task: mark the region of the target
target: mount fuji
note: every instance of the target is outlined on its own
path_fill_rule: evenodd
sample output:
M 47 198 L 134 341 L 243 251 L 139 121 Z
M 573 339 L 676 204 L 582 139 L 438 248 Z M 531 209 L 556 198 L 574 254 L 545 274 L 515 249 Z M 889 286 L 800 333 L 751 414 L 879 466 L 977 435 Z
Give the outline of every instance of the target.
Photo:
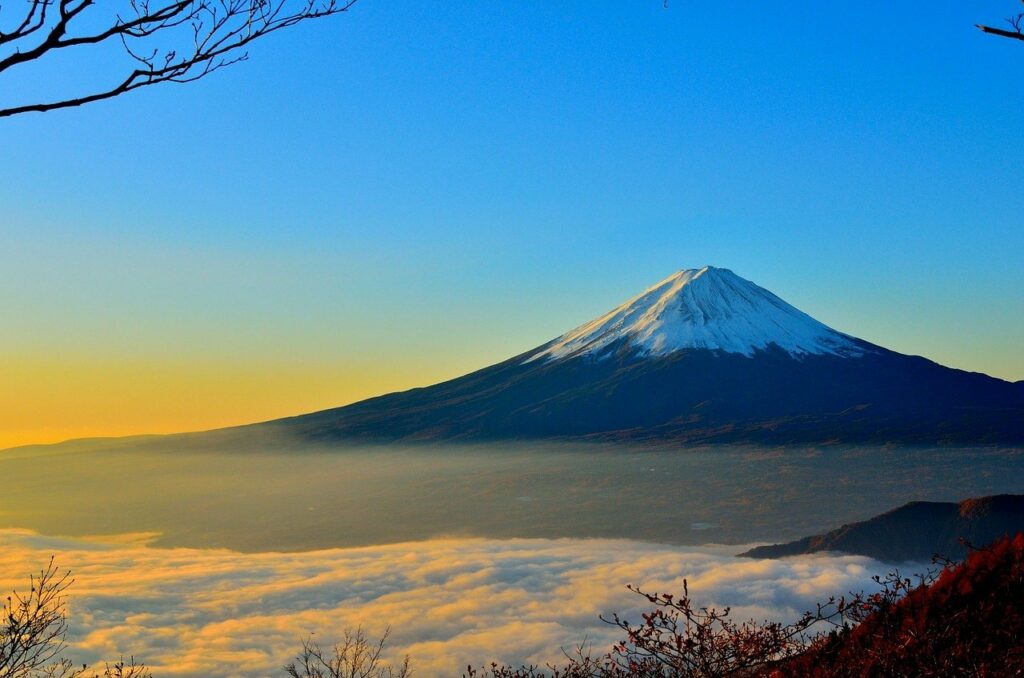
M 309 440 L 416 441 L 496 440 L 541 438 L 654 441 L 682 443 L 793 443 L 1024 444 L 1024 382 L 1011 383 L 985 375 L 948 368 L 921 357 L 900 354 L 832 329 L 766 290 L 726 269 L 708 267 L 679 271 L 602 316 L 521 355 L 451 381 L 362 401 L 351 405 L 257 425 L 284 429 Z
M 679 271 L 608 313 L 556 339 L 527 360 L 562 359 L 578 355 L 601 356 L 607 347 L 623 339 L 642 356 L 664 356 L 683 349 L 703 349 L 751 356 L 774 345 L 793 356 L 812 354 L 827 354 L 857 356 L 864 352 L 855 340 L 827 327 L 783 301 L 773 294 L 725 269 L 706 267 Z

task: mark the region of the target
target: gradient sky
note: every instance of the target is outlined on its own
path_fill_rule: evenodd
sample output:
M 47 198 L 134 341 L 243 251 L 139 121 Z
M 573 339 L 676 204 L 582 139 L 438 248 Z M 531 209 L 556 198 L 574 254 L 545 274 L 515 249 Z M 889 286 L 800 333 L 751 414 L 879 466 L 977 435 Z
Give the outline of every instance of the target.
M 533 347 L 610 308 L 676 269 L 711 264 L 731 268 L 834 327 L 900 351 L 1014 380 L 1024 378 L 1024 235 L 1021 222 L 1024 46 L 975 31 L 974 21 L 996 22 L 1016 8 L 1013 2 L 856 3 L 528 2 L 514 4 L 361 0 L 350 14 L 276 35 L 254 46 L 251 60 L 192 85 L 156 88 L 79 109 L 0 121 L 0 285 L 0 446 L 84 436 L 202 429 L 308 411 L 462 374 Z M 109 55 L 100 53 L 7 80 L 1 97 L 73 86 L 84 74 L 100 72 Z

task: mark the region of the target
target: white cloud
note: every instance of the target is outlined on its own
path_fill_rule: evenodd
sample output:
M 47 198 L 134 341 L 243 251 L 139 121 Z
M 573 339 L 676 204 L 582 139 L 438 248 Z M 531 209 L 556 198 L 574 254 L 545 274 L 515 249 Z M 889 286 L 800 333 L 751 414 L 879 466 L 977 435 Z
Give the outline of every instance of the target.
M 209 549 L 159 549 L 146 546 L 143 538 L 75 540 L 45 537 L 21 530 L 0 530 L 0 592 L 20 587 L 54 553 L 60 567 L 72 569 L 75 579 L 70 602 L 73 654 L 84 662 L 133 654 L 154 668 L 158 678 L 280 675 L 280 666 L 294 655 L 302 638 L 311 632 L 326 643 L 338 638 L 344 628 L 362 624 L 372 635 L 392 626 L 391 655 L 411 654 L 417 676 L 460 675 L 466 665 L 491 661 L 542 663 L 560 657 L 559 647 L 570 647 L 586 637 L 602 648 L 620 636 L 598 620 L 598 614 L 616 611 L 635 614 L 644 601 L 623 588 L 629 582 L 654 590 L 676 591 L 686 576 L 692 593 L 702 604 L 731 605 L 738 616 L 793 618 L 829 595 L 871 587 L 870 576 L 885 571 L 886 566 L 862 557 L 815 556 L 779 561 L 758 561 L 732 557 L 739 547 L 684 548 L 618 540 L 508 540 L 456 539 L 294 553 L 246 553 Z

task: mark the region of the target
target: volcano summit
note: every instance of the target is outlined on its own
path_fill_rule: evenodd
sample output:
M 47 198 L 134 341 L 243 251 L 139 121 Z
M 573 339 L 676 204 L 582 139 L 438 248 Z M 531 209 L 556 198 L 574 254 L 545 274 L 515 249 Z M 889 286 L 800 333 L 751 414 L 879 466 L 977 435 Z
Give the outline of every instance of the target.
M 685 349 L 703 349 L 750 356 L 774 346 L 794 356 L 811 354 L 860 355 L 863 351 L 853 339 L 831 329 L 783 301 L 772 293 L 724 269 L 707 267 L 679 271 L 608 313 L 558 338 L 529 360 L 573 357 L 579 355 L 600 356 L 609 345 L 624 341 L 645 356 L 663 356 Z
M 462 377 L 432 386 L 381 396 L 347 406 L 258 425 L 285 429 L 311 440 L 413 441 L 534 439 L 539 438 L 662 441 L 684 443 L 844 443 L 961 444 L 1024 443 L 1024 384 L 945 367 L 924 358 L 900 354 L 829 328 L 768 291 L 726 269 L 707 267 L 679 271 L 604 315 L 526 353 Z

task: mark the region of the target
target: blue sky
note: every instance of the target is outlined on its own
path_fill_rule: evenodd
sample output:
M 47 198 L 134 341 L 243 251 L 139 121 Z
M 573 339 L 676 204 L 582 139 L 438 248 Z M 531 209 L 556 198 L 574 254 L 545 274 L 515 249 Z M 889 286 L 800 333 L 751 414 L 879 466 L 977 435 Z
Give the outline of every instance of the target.
M 253 46 L 250 60 L 193 85 L 154 88 L 84 108 L 8 119 L 0 123 L 4 163 L 0 194 L 2 351 L 13 398 L 45 409 L 49 390 L 26 383 L 27 364 L 61 364 L 83 394 L 101 387 L 98 365 L 163 365 L 180 379 L 178 391 L 213 388 L 226 401 L 237 373 L 264 375 L 244 388 L 260 401 L 209 421 L 232 423 L 334 404 L 467 372 L 538 344 L 611 307 L 676 269 L 711 264 L 731 268 L 836 328 L 905 352 L 1011 379 L 1024 379 L 1024 287 L 1019 140 L 1024 138 L 1023 46 L 976 32 L 973 22 L 996 22 L 1017 8 L 1010 2 L 863 3 L 691 3 L 687 2 L 425 3 L 361 0 L 349 14 L 279 34 Z M 74 86 L 84 73 L 101 73 L 111 54 L 94 53 L 9 80 L 2 97 Z M 70 395 L 53 398 L 47 416 L 68 419 L 76 401 Z M 179 422 L 134 415 L 140 428 L 175 429 Z M 178 404 L 181 428 L 208 421 Z M 141 393 L 126 387 L 110 394 L 109 403 Z M 145 376 L 161 410 L 159 376 Z

